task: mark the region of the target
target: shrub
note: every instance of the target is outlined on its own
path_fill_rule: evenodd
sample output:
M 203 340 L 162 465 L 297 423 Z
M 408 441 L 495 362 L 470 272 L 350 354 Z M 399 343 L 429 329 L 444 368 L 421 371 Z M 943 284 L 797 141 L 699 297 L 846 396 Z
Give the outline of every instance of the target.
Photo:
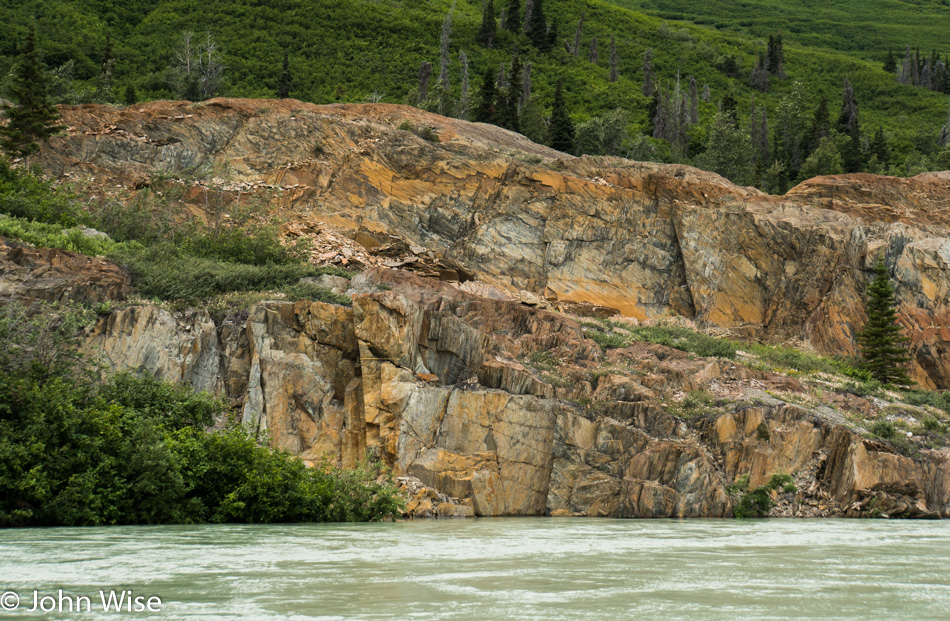
M 0 157 L 0 213 L 33 221 L 55 224 L 68 227 L 73 226 L 83 221 L 83 215 L 74 196 L 64 191 L 54 188 L 52 184 L 41 176 L 39 169 L 29 170 L 12 168 L 6 159 Z
M 767 483 L 751 491 L 747 491 L 749 478 L 747 474 L 737 478 L 735 484 L 726 487 L 727 492 L 734 496 L 741 495 L 734 506 L 734 516 L 738 518 L 759 517 L 766 517 L 774 506 L 774 502 L 771 495 L 773 491 L 780 490 L 784 493 L 795 493 L 796 487 L 792 476 L 782 473 L 777 473 L 772 475 Z
M 333 304 L 348 306 L 352 306 L 352 300 L 348 295 L 334 293 L 330 290 L 308 282 L 299 282 L 295 284 L 286 286 L 280 290 L 286 295 L 286 299 L 290 301 L 307 300 L 318 301 Z
M 870 429 L 871 433 L 879 437 L 886 439 L 892 439 L 895 435 L 895 428 L 892 422 L 882 419 L 875 422 Z
M 705 357 L 718 357 L 734 359 L 737 351 L 737 346 L 733 341 L 712 337 L 680 326 L 641 326 L 630 329 L 633 339 L 655 343 L 696 354 Z
M 303 277 L 312 277 L 327 273 L 340 274 L 339 268 L 326 268 L 303 264 L 274 264 L 256 265 L 232 263 L 215 259 L 190 256 L 167 243 L 149 248 L 121 248 L 109 257 L 128 267 L 133 275 L 133 285 L 144 296 L 167 300 L 177 300 L 193 302 L 224 293 L 239 291 L 277 290 L 290 285 L 294 285 Z
M 903 392 L 903 399 L 907 404 L 918 406 L 927 405 L 944 411 L 950 414 L 950 391 L 943 391 L 939 392 L 935 391 L 915 390 Z
M 20 373 L 0 372 L 0 526 L 55 525 L 98 525 L 134 523 L 322 521 L 366 521 L 396 517 L 400 499 L 392 484 L 376 484 L 368 467 L 351 473 L 327 467 L 312 469 L 287 453 L 262 447 L 241 426 L 210 433 L 199 426 L 227 412 L 223 402 L 151 379 L 126 375 L 113 378 L 102 388 L 76 383 L 67 375 L 40 380 Z

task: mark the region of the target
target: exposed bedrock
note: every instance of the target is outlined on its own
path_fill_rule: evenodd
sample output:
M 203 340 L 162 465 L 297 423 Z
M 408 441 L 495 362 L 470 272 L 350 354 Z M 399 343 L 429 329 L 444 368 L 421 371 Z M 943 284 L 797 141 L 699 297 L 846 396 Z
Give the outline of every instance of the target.
M 764 484 L 773 473 L 795 473 L 799 491 L 792 511 L 804 516 L 859 516 L 873 510 L 896 516 L 933 517 L 950 515 L 950 463 L 947 451 L 924 450 L 914 459 L 898 454 L 888 445 L 867 440 L 840 421 L 796 406 L 773 401 L 738 399 L 735 404 L 690 420 L 670 415 L 659 402 L 664 394 L 707 387 L 713 382 L 795 384 L 795 380 L 749 369 L 727 360 L 698 358 L 663 346 L 642 344 L 604 353 L 572 318 L 512 302 L 478 298 L 444 283 L 393 271 L 371 270 L 358 277 L 351 290 L 376 291 L 355 295 L 352 309 L 316 302 L 263 302 L 216 325 L 204 312 L 174 313 L 152 306 L 129 306 L 102 318 L 86 343 L 114 368 L 138 368 L 226 396 L 250 427 L 267 431 L 271 443 L 315 462 L 323 459 L 352 468 L 371 451 L 399 475 L 412 476 L 454 500 L 442 507 L 448 514 L 646 517 L 717 517 L 731 515 L 733 502 L 725 487 L 744 474 L 753 486 Z M 574 371 L 564 382 L 521 363 L 539 352 L 568 361 Z
M 676 313 L 739 335 L 775 341 L 803 341 L 828 354 L 853 354 L 853 332 L 863 324 L 864 289 L 872 259 L 883 252 L 895 280 L 901 319 L 913 343 L 913 377 L 924 387 L 950 388 L 950 173 L 933 173 L 910 179 L 857 175 L 816 178 L 778 198 L 689 167 L 635 162 L 613 158 L 570 157 L 493 126 L 448 119 L 406 107 L 382 104 L 317 106 L 294 101 L 216 99 L 196 106 L 187 102 L 156 102 L 119 109 L 103 106 L 64 107 L 69 133 L 52 141 L 41 157 L 44 167 L 57 175 L 92 176 L 107 183 L 135 187 L 147 186 L 154 171 L 175 175 L 190 170 L 208 170 L 208 186 L 264 182 L 285 188 L 274 207 L 293 220 L 398 236 L 468 270 L 484 282 L 568 301 L 599 304 L 639 318 Z M 399 126 L 434 127 L 440 140 L 430 142 Z

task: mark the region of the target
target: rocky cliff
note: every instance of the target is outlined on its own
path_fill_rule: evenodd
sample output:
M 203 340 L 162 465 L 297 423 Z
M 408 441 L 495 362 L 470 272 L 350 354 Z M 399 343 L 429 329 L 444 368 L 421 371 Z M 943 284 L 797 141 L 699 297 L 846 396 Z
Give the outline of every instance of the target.
M 866 439 L 840 412 L 873 405 L 862 399 L 834 394 L 840 408 L 818 403 L 803 407 L 816 386 L 723 359 L 703 359 L 660 345 L 637 344 L 607 351 L 588 338 L 577 319 L 510 301 L 481 298 L 440 282 L 397 271 L 373 269 L 353 279 L 353 308 L 314 302 L 264 302 L 216 324 L 202 311 L 172 313 L 154 306 L 130 306 L 110 313 L 87 338 L 88 347 L 115 369 L 137 368 L 227 396 L 249 426 L 269 433 L 271 443 L 314 461 L 326 458 L 347 467 L 355 466 L 370 450 L 401 476 L 416 478 L 426 491 L 410 507 L 416 515 L 559 515 L 629 517 L 719 517 L 731 515 L 735 499 L 726 486 L 746 474 L 752 487 L 765 484 L 774 473 L 794 473 L 798 492 L 781 496 L 776 515 L 945 517 L 950 515 L 950 451 L 925 449 L 908 458 L 889 444 Z M 714 394 L 714 401 L 695 412 L 678 407 L 687 391 Z
M 853 333 L 863 322 L 863 294 L 869 263 L 882 252 L 895 279 L 903 323 L 913 341 L 913 377 L 924 387 L 950 388 L 950 173 L 932 173 L 909 180 L 858 174 L 810 180 L 781 197 L 768 196 L 690 167 L 633 162 L 614 158 L 574 158 L 534 144 L 513 133 L 389 104 L 316 106 L 294 101 L 217 99 L 203 104 L 156 102 L 122 109 L 94 105 L 63 109 L 69 133 L 53 140 L 40 159 L 46 169 L 61 177 L 94 179 L 105 189 L 146 187 L 157 172 L 195 183 L 194 171 L 202 171 L 201 192 L 191 194 L 199 204 L 207 191 L 250 192 L 264 185 L 281 190 L 273 208 L 300 225 L 330 227 L 371 247 L 393 235 L 450 265 L 460 266 L 480 280 L 513 291 L 523 290 L 563 302 L 591 302 L 639 319 L 674 314 L 693 318 L 699 325 L 724 328 L 737 336 L 806 343 L 828 354 L 853 353 Z
M 439 117 L 396 106 L 312 106 L 298 102 L 214 100 L 203 105 L 162 101 L 122 110 L 96 106 L 64 109 L 70 129 L 40 156 L 46 169 L 63 178 L 83 178 L 99 192 L 133 192 L 171 174 L 187 185 L 196 209 L 209 193 L 233 195 L 267 189 L 291 231 L 317 227 L 353 244 L 342 261 L 380 255 L 380 247 L 404 245 L 415 258 L 391 262 L 406 269 L 424 262 L 429 279 L 403 270 L 368 268 L 349 284 L 352 308 L 313 302 L 262 302 L 215 320 L 203 310 L 176 312 L 154 305 L 122 305 L 100 320 L 85 345 L 113 369 L 141 369 L 224 396 L 247 425 L 267 433 L 271 443 L 314 461 L 325 459 L 350 467 L 372 452 L 420 491 L 409 507 L 416 515 L 577 515 L 631 517 L 709 517 L 730 515 L 737 496 L 728 486 L 746 474 L 753 488 L 777 473 L 794 473 L 798 492 L 777 494 L 774 515 L 947 517 L 950 513 L 950 451 L 915 433 L 932 411 L 854 395 L 825 377 L 795 378 L 769 370 L 748 355 L 733 361 L 631 340 L 628 327 L 669 314 L 741 337 L 809 343 L 823 352 L 847 353 L 863 312 L 865 272 L 872 257 L 883 251 L 898 283 L 902 319 L 913 339 L 916 378 L 927 387 L 950 385 L 948 182 L 938 174 L 909 180 L 856 176 L 813 180 L 778 198 L 687 167 L 565 156 L 498 128 Z M 128 277 L 107 261 L 10 245 L 0 248 L 4 293 L 47 300 L 120 298 L 128 291 Z M 911 449 L 871 439 L 863 421 L 889 415 L 910 430 Z M 587 323 L 579 315 L 610 315 L 618 310 L 625 319 Z M 606 349 L 590 338 L 592 330 L 623 345 Z M 416 134 L 432 126 L 437 142 Z

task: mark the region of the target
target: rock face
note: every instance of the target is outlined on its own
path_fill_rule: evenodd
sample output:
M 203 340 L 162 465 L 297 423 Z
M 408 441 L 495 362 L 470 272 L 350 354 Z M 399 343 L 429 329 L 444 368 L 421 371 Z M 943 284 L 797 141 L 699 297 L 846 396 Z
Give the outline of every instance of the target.
M 547 515 L 630 517 L 722 517 L 731 515 L 734 501 L 725 487 L 745 474 L 756 487 L 778 472 L 795 473 L 798 488 L 791 515 L 950 517 L 950 451 L 924 451 L 916 460 L 897 454 L 891 446 L 867 440 L 836 421 L 803 408 L 773 400 L 740 401 L 694 419 L 672 416 L 659 402 L 670 394 L 719 384 L 800 387 L 795 380 L 745 368 L 728 360 L 699 358 L 659 345 L 637 344 L 605 353 L 572 318 L 511 301 L 478 297 L 447 284 L 398 271 L 370 270 L 355 278 L 353 308 L 314 302 L 263 302 L 216 325 L 203 312 L 173 313 L 154 307 L 128 306 L 102 319 L 86 341 L 114 368 L 140 368 L 226 396 L 250 427 L 267 431 L 271 443 L 313 461 L 324 459 L 352 468 L 371 451 L 416 488 L 411 511 L 416 515 L 462 516 Z M 565 361 L 568 377 L 556 378 L 543 371 L 547 360 Z
M 12 297 L 29 301 L 63 302 L 72 301 L 95 304 L 109 300 L 122 300 L 129 293 L 131 277 L 114 263 L 72 252 L 51 249 L 35 248 L 0 238 L 0 298 Z
M 316 106 L 294 101 L 216 100 L 201 104 L 156 102 L 123 109 L 101 106 L 64 107 L 69 135 L 53 139 L 41 157 L 44 167 L 58 175 L 84 175 L 130 187 L 146 186 L 153 171 L 172 174 L 191 168 L 230 172 L 204 182 L 207 187 L 247 191 L 264 182 L 285 188 L 275 207 L 294 221 L 338 226 L 358 239 L 359 232 L 392 234 L 474 274 L 480 281 L 513 291 L 523 290 L 567 303 L 590 303 L 639 318 L 678 314 L 745 336 L 774 341 L 801 340 L 828 354 L 852 354 L 854 329 L 862 325 L 864 289 L 874 257 L 883 252 L 896 283 L 901 319 L 913 343 L 913 378 L 924 387 L 950 388 L 950 252 L 947 173 L 930 174 L 911 179 L 853 175 L 812 179 L 782 197 L 773 197 L 688 167 L 633 162 L 610 158 L 575 158 L 547 149 L 499 128 L 435 116 L 409 108 L 384 104 Z M 439 141 L 428 141 L 398 127 L 403 123 L 434 128 Z
M 280 187 L 274 206 L 299 231 L 329 227 L 372 253 L 377 245 L 406 246 L 430 274 L 461 282 L 450 284 L 399 271 L 371 269 L 351 281 L 352 309 L 316 302 L 263 302 L 216 323 L 203 311 L 174 313 L 152 306 L 127 306 L 101 319 L 85 344 L 114 369 L 140 369 L 226 397 L 247 426 L 267 433 L 271 443 L 304 457 L 353 467 L 371 452 L 411 486 L 416 515 L 558 515 L 636 517 L 717 517 L 730 515 L 737 497 L 728 487 L 746 474 L 754 488 L 779 472 L 794 473 L 798 492 L 778 497 L 784 515 L 950 517 L 950 451 L 923 449 L 909 458 L 889 443 L 871 441 L 831 407 L 806 405 L 810 391 L 794 378 L 759 371 L 729 360 L 697 357 L 663 346 L 638 343 L 605 352 L 575 319 L 550 310 L 557 307 L 588 316 L 645 319 L 674 313 L 742 337 L 804 341 L 828 353 L 848 353 L 863 318 L 864 285 L 873 258 L 883 253 L 896 282 L 901 318 L 912 340 L 915 378 L 925 387 L 950 387 L 950 247 L 946 174 L 900 180 L 862 175 L 814 179 L 777 198 L 688 167 L 566 156 L 494 127 L 448 119 L 395 105 L 315 106 L 292 101 L 218 100 L 204 103 L 158 102 L 122 109 L 103 106 L 65 107 L 68 135 L 53 139 L 39 158 L 45 169 L 65 178 L 88 176 L 104 186 L 147 187 L 154 171 L 212 170 L 186 197 Z M 129 280 L 115 265 L 75 254 L 2 246 L 3 293 L 37 299 L 98 301 L 124 296 Z M 734 395 L 716 406 L 687 412 L 677 406 L 691 390 Z M 434 127 L 438 142 L 398 128 L 404 123 Z M 840 394 L 834 398 L 876 408 L 867 400 Z M 772 398 L 773 391 L 789 391 L 791 402 Z

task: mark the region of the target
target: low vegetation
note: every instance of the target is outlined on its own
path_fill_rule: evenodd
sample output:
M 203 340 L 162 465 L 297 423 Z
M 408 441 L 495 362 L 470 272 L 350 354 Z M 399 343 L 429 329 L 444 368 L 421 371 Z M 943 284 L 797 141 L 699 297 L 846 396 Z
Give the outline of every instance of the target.
M 749 475 L 745 474 L 737 477 L 735 482 L 727 487 L 727 491 L 733 498 L 735 502 L 733 511 L 736 518 L 745 518 L 766 517 L 775 505 L 773 498 L 773 493 L 793 494 L 797 489 L 793 479 L 789 474 L 777 473 L 772 475 L 767 483 L 757 487 L 753 490 L 749 490 Z
M 272 291 L 290 300 L 311 299 L 340 304 L 350 304 L 350 299 L 300 279 L 328 274 L 349 278 L 352 274 L 339 268 L 314 266 L 306 263 L 306 247 L 287 246 L 281 243 L 278 227 L 266 218 L 260 206 L 210 204 L 209 223 L 187 218 L 176 212 L 175 192 L 179 184 L 172 183 L 133 197 L 126 201 L 115 199 L 85 203 L 67 188 L 55 187 L 37 172 L 13 169 L 0 159 L 0 235 L 41 247 L 57 248 L 111 259 L 131 270 L 135 292 L 146 298 L 192 304 L 232 292 Z M 108 236 L 89 235 L 81 227 L 90 227 Z M 227 221 L 220 215 L 226 206 L 229 212 Z
M 375 482 L 376 473 L 368 467 L 346 472 L 324 465 L 310 469 L 288 453 L 263 447 L 242 426 L 229 421 L 226 406 L 215 398 L 145 376 L 118 374 L 102 380 L 95 365 L 77 354 L 76 330 L 91 318 L 88 309 L 42 307 L 29 309 L 12 304 L 0 308 L 0 337 L 5 345 L 0 355 L 0 526 L 90 525 L 225 522 L 340 521 L 380 520 L 397 517 L 401 498 L 392 484 Z M 211 430 L 212 422 L 223 428 Z

